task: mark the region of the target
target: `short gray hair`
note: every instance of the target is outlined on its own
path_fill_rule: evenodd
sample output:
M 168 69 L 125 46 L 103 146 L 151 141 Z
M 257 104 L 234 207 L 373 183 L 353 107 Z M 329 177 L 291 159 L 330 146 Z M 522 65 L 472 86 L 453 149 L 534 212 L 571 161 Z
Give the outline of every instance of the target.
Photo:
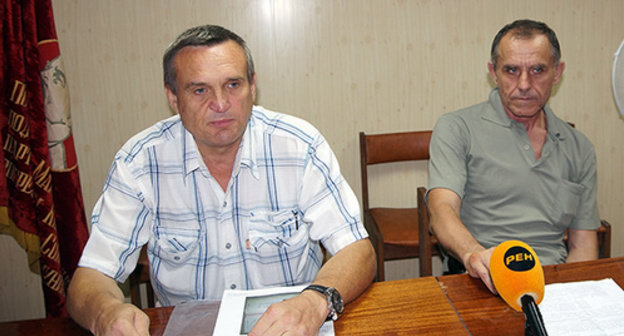
M 214 25 L 204 25 L 191 28 L 187 30 L 180 35 L 168 46 L 163 57 L 164 85 L 176 95 L 178 89 L 177 82 L 177 74 L 173 60 L 179 51 L 185 47 L 190 46 L 213 46 L 230 40 L 236 42 L 244 51 L 246 60 L 248 81 L 251 82 L 255 72 L 253 59 L 250 51 L 247 46 L 245 41 L 238 35 L 220 26 Z
M 560 46 L 555 32 L 547 25 L 545 23 L 527 19 L 517 20 L 503 27 L 497 34 L 492 42 L 491 53 L 491 62 L 495 70 L 497 66 L 497 60 L 500 55 L 499 44 L 501 40 L 507 33 L 511 33 L 514 37 L 525 38 L 532 38 L 536 33 L 545 35 L 548 39 L 550 43 L 555 68 L 559 64 L 561 56 Z

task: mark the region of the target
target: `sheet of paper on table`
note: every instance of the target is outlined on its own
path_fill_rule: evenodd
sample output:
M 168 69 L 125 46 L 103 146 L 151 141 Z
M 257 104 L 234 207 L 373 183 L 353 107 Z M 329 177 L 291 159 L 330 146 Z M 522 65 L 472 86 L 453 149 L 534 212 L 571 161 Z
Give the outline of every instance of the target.
M 540 310 L 549 336 L 573 336 L 624 335 L 624 291 L 611 278 L 601 280 L 550 284 L 545 286 L 545 292 L 543 300 L 539 305 Z
M 177 336 L 181 335 L 188 336 L 203 336 L 212 334 L 217 317 L 220 301 L 189 301 L 176 305 L 170 316 L 166 327 L 163 336 Z
M 280 302 L 297 295 L 307 286 L 296 286 L 292 287 L 281 287 L 252 290 L 226 290 L 223 295 L 216 322 L 214 329 L 213 335 L 246 335 L 265 310 L 273 303 Z M 318 336 L 334 336 L 333 321 L 327 321 L 322 326 L 319 332 Z

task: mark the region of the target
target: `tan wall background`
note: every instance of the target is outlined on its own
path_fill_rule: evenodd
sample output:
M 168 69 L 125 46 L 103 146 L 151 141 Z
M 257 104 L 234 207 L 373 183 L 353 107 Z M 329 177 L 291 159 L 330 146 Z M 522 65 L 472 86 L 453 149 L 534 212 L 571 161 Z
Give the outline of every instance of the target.
M 346 178 L 360 196 L 358 131 L 383 132 L 431 129 L 440 114 L 485 100 L 491 87 L 486 67 L 492 37 L 503 25 L 515 19 L 528 17 L 547 22 L 558 34 L 566 67 L 563 80 L 549 103 L 562 119 L 573 122 L 595 144 L 598 160 L 600 215 L 614 225 L 612 256 L 623 256 L 624 227 L 620 223 L 624 218 L 624 182 L 621 176 L 624 163 L 624 120 L 617 112 L 610 85 L 613 56 L 624 36 L 624 0 L 546 0 L 514 1 L 486 0 L 407 0 L 403 1 L 349 0 L 166 1 L 162 0 L 53 0 L 55 19 L 70 90 L 74 131 L 87 216 L 95 204 L 115 152 L 132 135 L 155 122 L 171 115 L 163 92 L 161 62 L 162 53 L 172 39 L 188 27 L 209 23 L 223 25 L 238 33 L 248 42 L 256 61 L 259 91 L 258 103 L 272 109 L 302 117 L 317 126 L 333 146 Z M 39 279 L 26 270 L 24 254 L 9 236 L 0 236 L 1 267 L 0 286 L 0 321 L 44 316 Z M 426 165 L 398 165 L 392 168 L 400 177 L 391 179 L 386 173 L 372 172 L 381 183 L 374 185 L 372 203 L 407 206 L 415 203 L 415 186 L 426 184 Z M 391 277 L 411 276 L 408 264 L 387 271 Z M 402 189 L 394 192 L 384 184 L 391 184 Z

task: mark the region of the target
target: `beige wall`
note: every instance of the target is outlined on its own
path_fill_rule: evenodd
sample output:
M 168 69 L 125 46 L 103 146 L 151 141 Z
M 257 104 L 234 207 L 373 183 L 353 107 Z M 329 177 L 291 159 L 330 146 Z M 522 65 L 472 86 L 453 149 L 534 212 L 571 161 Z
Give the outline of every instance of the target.
M 115 151 L 134 133 L 171 114 L 163 94 L 161 63 L 162 52 L 174 37 L 188 27 L 208 23 L 225 25 L 247 40 L 256 60 L 259 91 L 258 103 L 272 109 L 305 118 L 317 126 L 333 146 L 346 178 L 360 196 L 360 181 L 357 133 L 431 129 L 441 113 L 483 101 L 491 88 L 486 67 L 491 39 L 500 27 L 514 19 L 528 17 L 545 21 L 558 33 L 566 66 L 563 80 L 550 103 L 560 117 L 573 122 L 595 145 L 598 158 L 600 215 L 614 223 L 613 256 L 624 256 L 624 247 L 616 242 L 624 238 L 624 227 L 619 223 L 624 217 L 624 181 L 620 176 L 624 161 L 624 121 L 617 112 L 611 91 L 610 78 L 613 55 L 624 36 L 624 1 L 553 0 L 517 1 L 483 0 L 446 1 L 318 0 L 281 1 L 259 0 L 255 1 L 53 0 L 56 23 L 70 89 L 74 129 L 87 216 L 95 204 Z M 396 180 L 374 173 L 379 180 L 408 187 L 396 193 L 377 186 L 372 202 L 407 205 L 415 202 L 414 185 L 426 183 L 426 165 L 399 165 L 394 169 L 403 176 Z M 23 257 L 13 249 L 8 253 L 18 265 Z M 415 168 L 421 172 L 416 177 L 408 176 Z

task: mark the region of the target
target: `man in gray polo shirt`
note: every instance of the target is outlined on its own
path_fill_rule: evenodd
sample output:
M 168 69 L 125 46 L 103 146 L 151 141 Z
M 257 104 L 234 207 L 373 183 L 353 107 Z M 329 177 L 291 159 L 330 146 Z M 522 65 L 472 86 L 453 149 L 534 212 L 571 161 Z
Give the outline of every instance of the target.
M 600 224 L 596 200 L 597 179 L 595 153 L 592 145 L 584 135 L 554 115 L 547 103 L 553 86 L 560 80 L 565 64 L 560 61 L 560 48 L 555 34 L 546 24 L 529 20 L 518 20 L 502 28 L 493 41 L 489 71 L 497 86 L 483 103 L 443 115 L 436 124 L 430 146 L 430 178 L 427 199 L 430 209 L 432 230 L 446 250 L 471 276 L 480 278 L 492 292 L 496 293 L 489 275 L 489 260 L 494 247 L 505 240 L 516 239 L 524 241 L 534 249 L 543 265 L 594 259 L 598 256 L 596 231 Z M 563 244 L 564 229 L 569 229 L 568 245 Z

